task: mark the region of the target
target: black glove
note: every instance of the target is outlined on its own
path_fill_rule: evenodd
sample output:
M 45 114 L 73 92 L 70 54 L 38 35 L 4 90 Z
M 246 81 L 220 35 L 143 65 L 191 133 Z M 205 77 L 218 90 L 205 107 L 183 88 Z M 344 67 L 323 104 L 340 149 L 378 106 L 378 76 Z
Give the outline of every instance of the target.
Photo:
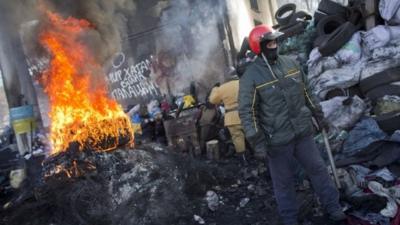
M 267 154 L 267 148 L 266 141 L 263 134 L 259 132 L 254 135 L 255 136 L 247 137 L 247 139 L 251 145 L 254 150 L 254 158 L 261 161 L 265 161 Z
M 318 127 L 318 131 L 322 131 L 323 128 L 324 130 L 328 132 L 330 127 L 329 122 L 325 119 L 324 114 L 322 110 L 314 110 L 313 112 L 313 116 L 315 119 L 317 123 Z
M 267 156 L 267 152 L 266 148 L 254 148 L 254 157 L 255 159 L 263 162 L 265 161 Z

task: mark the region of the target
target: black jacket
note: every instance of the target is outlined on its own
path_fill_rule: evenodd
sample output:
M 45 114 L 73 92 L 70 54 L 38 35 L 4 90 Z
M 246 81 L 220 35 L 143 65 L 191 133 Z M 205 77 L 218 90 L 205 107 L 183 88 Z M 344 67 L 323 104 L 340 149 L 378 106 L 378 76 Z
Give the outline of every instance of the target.
M 266 143 L 268 145 L 274 146 L 287 144 L 295 138 L 306 136 L 312 134 L 313 130 L 312 122 L 311 118 L 312 114 L 310 108 L 319 108 L 310 97 L 307 92 L 303 80 L 304 74 L 295 61 L 285 56 L 279 56 L 277 62 L 268 66 L 263 57 L 258 57 L 253 64 L 249 66 L 245 73 L 240 80 L 239 103 L 239 113 L 247 139 L 254 144 Z

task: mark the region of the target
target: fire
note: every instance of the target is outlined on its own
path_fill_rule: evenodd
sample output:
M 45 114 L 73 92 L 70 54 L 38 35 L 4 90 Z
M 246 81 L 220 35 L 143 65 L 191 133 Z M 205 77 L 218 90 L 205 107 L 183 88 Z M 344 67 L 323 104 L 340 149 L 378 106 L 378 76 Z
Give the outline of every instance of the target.
M 45 12 L 49 22 L 39 35 L 40 42 L 48 51 L 51 56 L 48 69 L 42 74 L 42 82 L 44 86 L 44 90 L 49 97 L 50 105 L 49 116 L 51 120 L 51 129 L 50 134 L 52 145 L 52 154 L 66 151 L 71 143 L 78 143 L 80 149 L 87 147 L 99 151 L 104 151 L 116 148 L 119 144 L 119 137 L 128 137 L 133 145 L 133 129 L 129 119 L 119 104 L 108 96 L 104 72 L 102 68 L 83 41 L 85 33 L 95 28 L 87 21 L 70 17 L 66 19 L 55 13 Z

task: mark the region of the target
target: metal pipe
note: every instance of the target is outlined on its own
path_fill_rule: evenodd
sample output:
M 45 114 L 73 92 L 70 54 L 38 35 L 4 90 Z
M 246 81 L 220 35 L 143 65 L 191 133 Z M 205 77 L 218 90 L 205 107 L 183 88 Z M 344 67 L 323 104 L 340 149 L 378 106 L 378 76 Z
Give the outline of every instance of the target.
M 335 163 L 333 157 L 331 148 L 329 142 L 327 134 L 325 130 L 326 129 L 322 129 L 322 134 L 324 141 L 326 149 L 330 163 L 330 164 L 334 178 L 334 180 L 338 189 L 342 189 L 341 188 L 340 182 L 338 177 Z

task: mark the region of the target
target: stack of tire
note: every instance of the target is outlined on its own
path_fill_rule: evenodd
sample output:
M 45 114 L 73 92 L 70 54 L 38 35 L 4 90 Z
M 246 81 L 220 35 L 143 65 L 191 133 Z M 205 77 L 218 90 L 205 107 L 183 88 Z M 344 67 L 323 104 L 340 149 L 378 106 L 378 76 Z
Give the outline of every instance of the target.
M 296 11 L 296 5 L 292 3 L 291 3 L 283 5 L 279 8 L 275 14 L 275 19 L 276 19 L 278 23 L 274 28 L 285 34 L 280 38 L 284 39 L 303 33 L 308 23 L 306 22 L 312 19 L 312 16 L 307 13 L 303 11 Z
M 365 11 L 363 5 L 360 3 L 354 3 L 346 7 L 331 0 L 322 0 L 319 5 L 314 15 L 314 23 L 317 29 L 317 37 L 313 45 L 318 48 L 322 56 L 328 56 L 333 54 L 339 50 L 344 45 L 350 40 L 354 33 L 361 29 L 363 20 L 363 16 Z
M 386 95 L 400 96 L 400 67 L 395 67 L 370 76 L 360 81 L 359 87 L 361 91 L 364 96 L 371 100 L 372 104 L 375 105 L 378 99 L 382 98 Z M 385 113 L 380 115 L 376 115 L 375 119 L 382 130 L 388 133 L 392 133 L 400 128 L 400 113 L 399 109 L 394 111 Z

